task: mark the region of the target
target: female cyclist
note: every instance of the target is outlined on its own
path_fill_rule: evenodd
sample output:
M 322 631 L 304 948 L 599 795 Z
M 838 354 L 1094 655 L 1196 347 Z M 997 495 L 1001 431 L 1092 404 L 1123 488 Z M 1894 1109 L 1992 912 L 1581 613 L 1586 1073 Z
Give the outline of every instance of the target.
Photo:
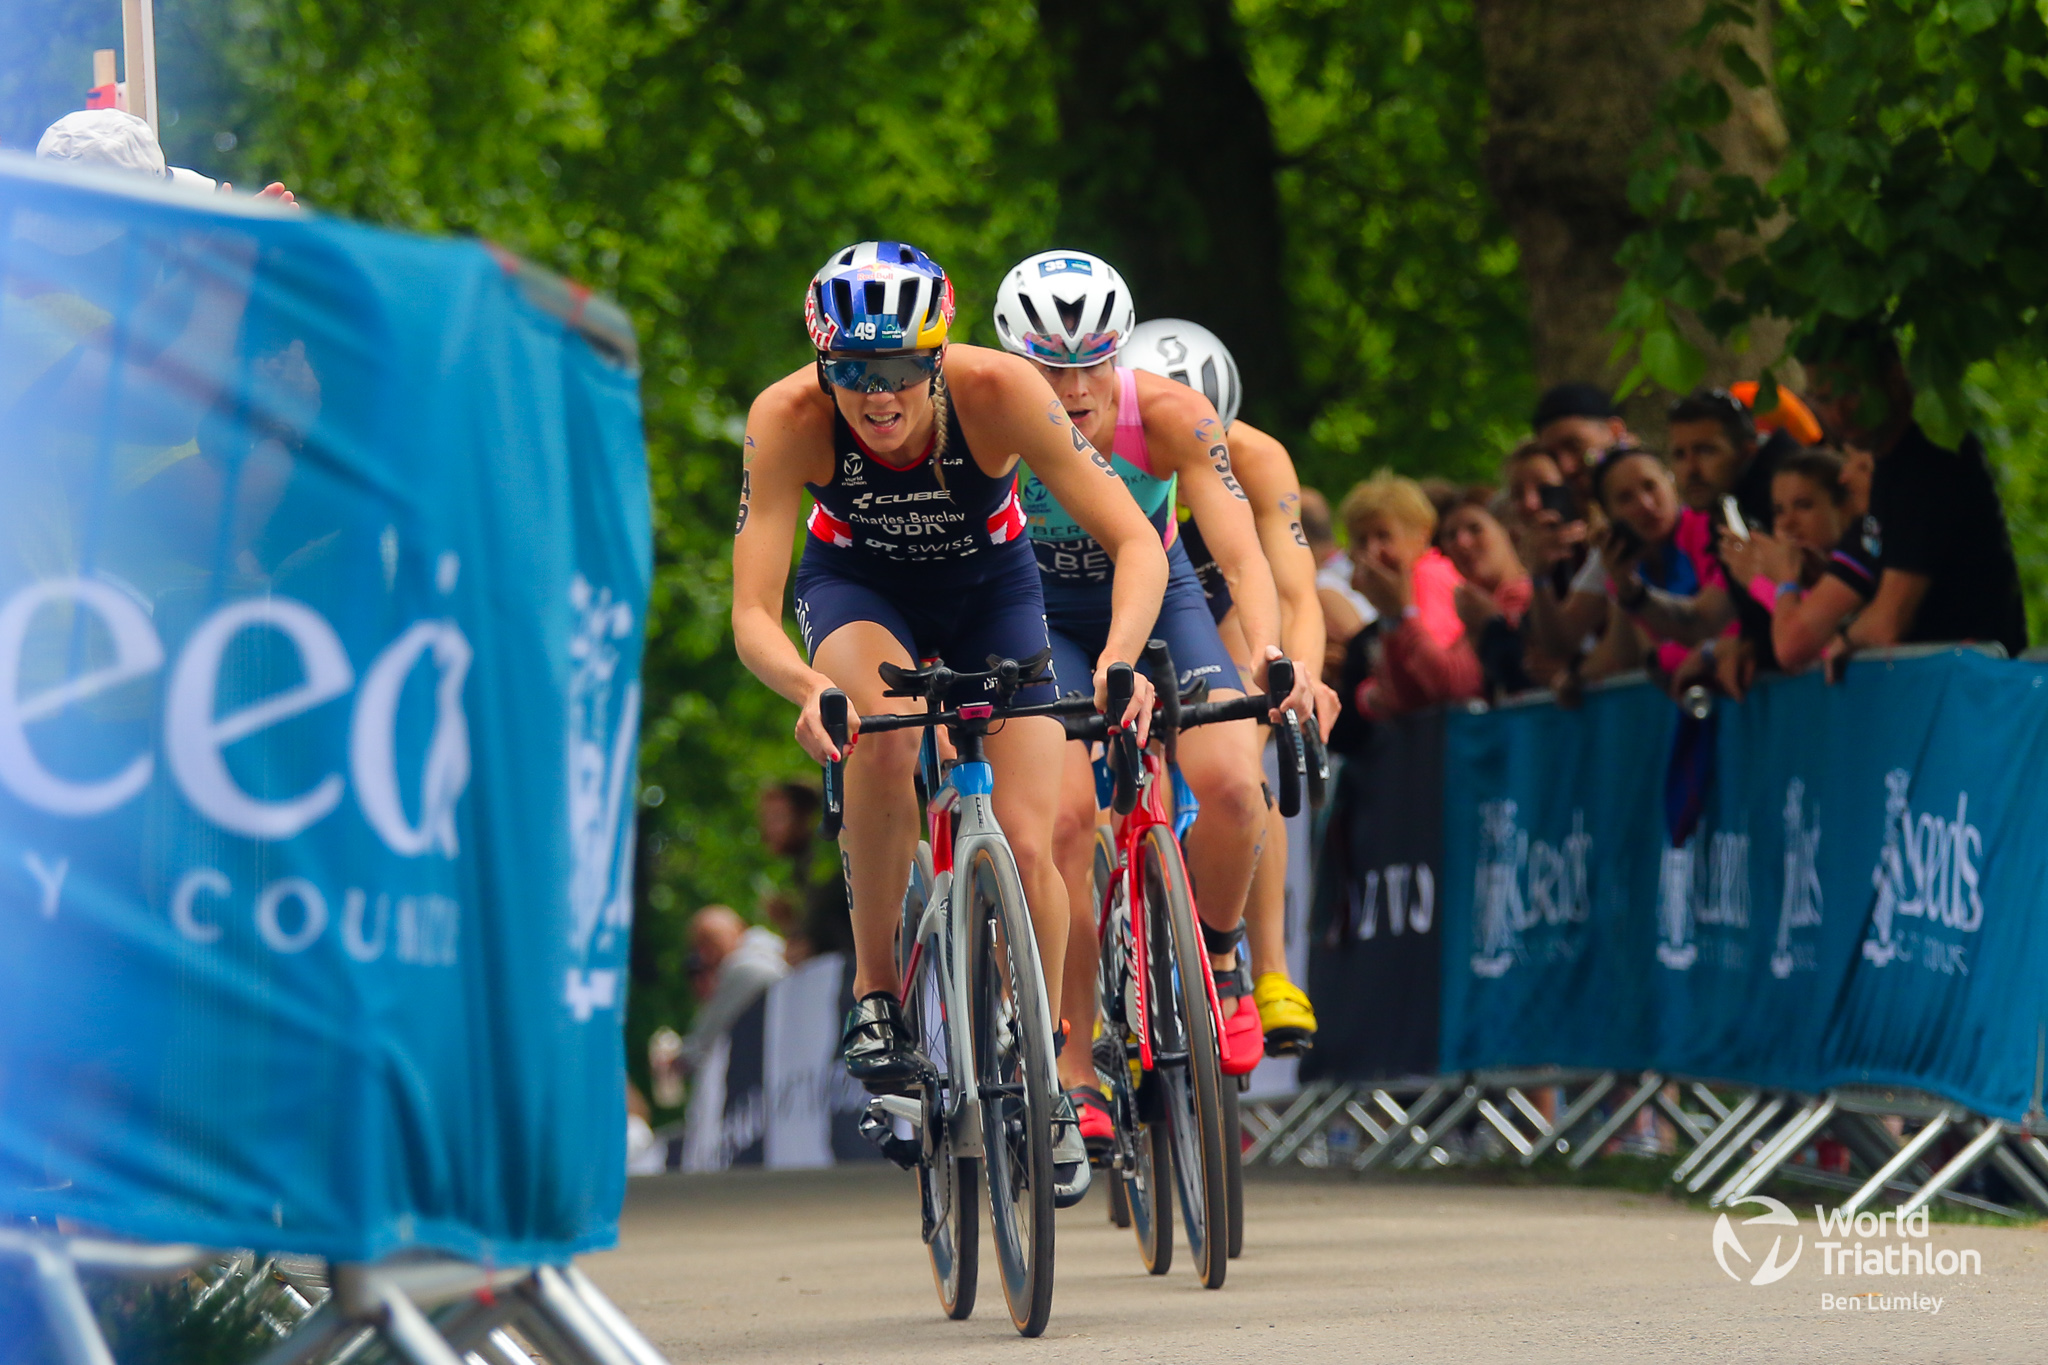
M 1111 464 L 1152 522 L 1155 540 L 1167 546 L 1172 575 L 1152 634 L 1167 640 L 1181 677 L 1151 680 L 1158 686 L 1182 686 L 1203 677 L 1217 700 L 1242 694 L 1236 663 L 1222 645 L 1193 570 L 1175 538 L 1174 486 L 1177 479 L 1232 588 L 1262 686 L 1266 660 L 1279 657 L 1277 600 L 1248 503 L 1232 471 L 1221 424 L 1208 400 L 1184 385 L 1116 366 L 1116 355 L 1135 325 L 1129 290 L 1113 267 L 1086 252 L 1054 251 L 1032 256 L 1010 270 L 998 292 L 995 320 L 1000 343 L 1032 361 L 1050 382 L 1075 430 L 1112 455 Z M 1264 821 L 1258 726 L 1249 721 L 1191 731 L 1179 741 L 1179 762 L 1202 807 L 1186 845 L 1200 913 L 1214 960 L 1230 967 Z M 1029 532 L 1043 577 L 1057 680 L 1069 690 L 1101 667 L 1121 577 L 1102 543 L 1071 513 L 1060 490 L 1032 479 L 1022 491 Z M 1098 949 L 1089 895 L 1097 801 L 1086 748 L 1070 744 L 1054 848 L 1074 908 L 1066 961 L 1066 1015 L 1079 1036 L 1092 1037 Z M 1088 1053 L 1072 1048 L 1061 1059 L 1062 1080 L 1081 1112 L 1083 1135 L 1098 1144 L 1112 1139 L 1110 1116 Z M 1256 1011 L 1230 1002 L 1223 1044 L 1224 1070 L 1238 1075 L 1253 1068 L 1263 1049 Z M 1308 715 L 1306 668 L 1291 706 Z
M 1238 367 L 1222 341 L 1202 325 L 1179 319 L 1155 319 L 1136 325 L 1124 351 L 1132 368 L 1163 376 L 1201 391 L 1215 408 L 1228 436 L 1232 467 L 1252 506 L 1259 542 L 1278 592 L 1282 638 L 1290 658 L 1314 663 L 1322 658 L 1325 626 L 1316 583 L 1317 564 L 1300 524 L 1300 484 L 1287 450 L 1277 439 L 1237 418 L 1240 392 Z M 1285 887 L 1289 854 L 1285 823 L 1269 801 L 1266 833 L 1243 913 L 1249 960 L 1238 954 L 1229 982 L 1218 973 L 1219 995 L 1255 998 L 1268 1055 L 1303 1051 L 1317 1029 L 1309 997 L 1290 979 L 1285 946 Z M 1196 521 L 1183 525 L 1181 542 L 1206 594 L 1211 615 L 1242 676 L 1250 681 L 1253 657 L 1225 579 Z M 1338 713 L 1336 692 L 1316 682 L 1314 719 L 1326 736 Z
M 917 703 L 884 697 L 878 664 L 910 666 L 935 655 L 959 671 L 985 670 L 989 655 L 1025 660 L 1047 646 L 1040 583 L 1014 481 L 1020 459 L 1073 510 L 1119 568 L 1095 693 L 1100 703 L 1109 664 L 1138 658 L 1168 576 L 1158 535 L 1034 370 L 1010 355 L 946 342 L 954 310 L 951 283 L 937 263 L 909 244 L 868 241 L 836 252 L 812 279 L 804 313 L 816 360 L 764 390 L 749 411 L 734 558 L 734 631 L 740 658 L 757 677 L 801 708 L 795 736 L 814 760 L 841 758 L 821 725 L 819 697 L 836 685 L 858 713 L 905 712 Z M 843 843 L 856 947 L 855 997 L 842 1046 L 849 1073 L 875 1092 L 904 1088 L 916 1074 L 918 1056 L 901 1014 L 892 942 L 920 827 L 913 782 L 919 736 L 900 731 L 873 736 L 848 757 Z M 1058 1019 L 1069 905 L 1051 850 L 1064 733 L 1056 719 L 1013 719 L 987 738 L 997 817 L 1010 841 L 1031 911 L 1053 1016 Z M 807 664 L 784 631 L 781 613 L 791 542 L 806 489 L 814 500 L 796 585 L 796 616 L 812 659 Z M 1065 1103 L 1055 1113 L 1055 1167 L 1061 1187 L 1085 1186 L 1085 1154 Z M 1127 721 L 1144 726 L 1152 693 L 1141 682 Z M 1019 693 L 1019 705 L 1053 699 L 1049 683 Z

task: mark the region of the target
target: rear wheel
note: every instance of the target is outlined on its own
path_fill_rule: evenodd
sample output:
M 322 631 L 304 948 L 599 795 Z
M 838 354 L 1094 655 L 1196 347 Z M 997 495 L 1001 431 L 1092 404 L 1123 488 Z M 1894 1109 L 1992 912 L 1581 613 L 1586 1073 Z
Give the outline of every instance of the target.
M 1025 1336 L 1041 1335 L 1049 1317 L 1053 1280 L 1054 1220 L 1051 1138 L 1051 1029 L 1030 921 L 1013 864 L 988 845 L 976 849 L 967 869 L 971 924 L 977 940 L 971 957 L 973 1037 L 983 1112 L 985 1162 L 993 1233 L 1009 1312 L 1016 1329 Z
M 1180 1196 L 1183 1227 L 1204 1288 L 1219 1288 L 1224 1283 L 1228 1261 L 1228 1179 L 1223 1150 L 1220 1056 L 1206 982 L 1207 960 L 1177 843 L 1164 826 L 1147 829 L 1139 848 L 1147 930 L 1148 1022 L 1153 1031 L 1155 1074 L 1172 1148 L 1173 1181 Z
M 934 886 L 929 846 L 920 841 L 906 894 L 897 945 L 906 1021 L 937 1074 L 936 1090 L 927 1099 L 926 1111 L 934 1125 L 926 1162 L 917 1169 L 924 1228 L 938 1298 L 949 1319 L 965 1319 L 973 1312 L 978 1282 L 980 1160 L 956 1154 L 957 1121 L 961 1118 L 960 1085 L 953 1071 L 954 1047 L 941 995 L 949 948 L 948 921 L 943 918 L 931 933 L 923 932 L 924 913 Z

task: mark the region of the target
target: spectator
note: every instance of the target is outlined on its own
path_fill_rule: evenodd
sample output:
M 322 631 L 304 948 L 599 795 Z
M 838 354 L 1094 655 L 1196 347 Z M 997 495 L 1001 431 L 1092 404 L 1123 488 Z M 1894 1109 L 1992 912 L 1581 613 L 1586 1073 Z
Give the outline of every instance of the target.
M 1383 471 L 1353 488 L 1340 508 L 1349 537 L 1355 585 L 1371 602 L 1382 621 L 1370 676 L 1359 683 L 1352 695 L 1357 713 L 1366 718 L 1384 718 L 1447 701 L 1479 696 L 1482 684 L 1480 665 L 1456 611 L 1457 570 L 1431 543 L 1436 526 L 1435 508 L 1417 482 Z
M 728 906 L 712 905 L 699 910 L 690 920 L 689 931 L 692 948 L 689 960 L 690 982 L 698 1003 L 689 1032 L 683 1040 L 683 1064 L 693 1072 L 703 1065 L 717 1039 L 726 1033 L 751 1004 L 774 983 L 788 974 L 781 938 L 766 929 L 749 926 Z
M 1575 382 L 1556 385 L 1541 395 L 1531 423 L 1535 440 L 1552 459 L 1583 505 L 1592 505 L 1591 471 L 1605 453 L 1616 446 L 1635 443 L 1608 392 L 1594 384 Z
M 764 846 L 788 862 L 794 891 L 788 896 L 770 896 L 762 902 L 762 917 L 788 932 L 792 964 L 822 953 L 852 951 L 850 904 L 837 860 L 823 876 L 817 875 L 818 852 L 816 834 L 823 803 L 818 789 L 806 783 L 792 780 L 765 788 L 757 800 L 757 829 Z
M 1531 579 L 1515 551 L 1510 535 L 1491 509 L 1488 489 L 1477 486 L 1467 489 L 1442 522 L 1437 538 L 1445 554 L 1464 580 L 1455 588 L 1455 601 L 1467 636 L 1480 660 L 1488 694 L 1495 695 L 1529 690 L 1533 686 L 1525 662 L 1525 649 L 1521 626 L 1533 592 Z
M 1849 461 L 1829 450 L 1800 451 L 1781 460 L 1773 483 L 1774 533 L 1755 532 L 1745 539 L 1726 529 L 1722 531 L 1722 560 L 1757 600 L 1772 604 L 1774 637 L 1779 663 L 1789 672 L 1814 664 L 1842 625 L 1874 596 L 1877 585 L 1876 543 L 1864 533 L 1862 506 L 1867 498 L 1871 458 L 1864 452 Z
M 157 137 L 145 119 L 118 109 L 92 109 L 69 113 L 45 129 L 35 151 L 39 159 L 97 165 L 166 180 L 179 186 L 207 191 L 231 192 L 232 186 L 185 168 L 168 166 Z M 273 199 L 287 205 L 296 205 L 295 195 L 281 183 L 272 182 L 257 197 Z
M 1681 495 L 1687 507 L 1706 516 L 1715 532 L 1714 550 L 1717 555 L 1721 530 L 1729 525 L 1724 502 L 1732 497 L 1744 526 L 1765 529 L 1773 524 L 1772 476 L 1777 459 L 1797 444 L 1788 436 L 1775 437 L 1767 447 L 1760 447 L 1758 430 L 1747 407 L 1726 389 L 1702 388 L 1670 404 L 1667 414 L 1672 458 Z M 1743 590 L 1749 576 L 1729 574 L 1740 635 L 1716 659 L 1724 690 L 1740 697 L 1758 669 L 1775 669 L 1770 608 Z
M 1327 685 L 1337 687 L 1348 645 L 1378 615 L 1368 600 L 1351 584 L 1352 568 L 1350 559 L 1336 543 L 1330 508 L 1324 495 L 1309 486 L 1301 488 L 1300 523 L 1318 567 L 1317 588 L 1326 628 L 1326 651 L 1322 676 Z
M 1934 444 L 1912 418 L 1914 393 L 1890 330 L 1870 321 L 1819 330 L 1803 348 L 1815 414 L 1837 440 L 1869 450 L 1876 459 L 1867 522 L 1880 545 L 1878 587 L 1869 604 L 1828 648 L 1835 658 L 1854 648 L 1937 641 L 1996 641 L 2014 656 L 2025 650 L 2027 636 L 2023 597 L 2009 531 L 1982 444 L 1969 434 L 1955 451 Z
M 1594 470 L 1594 488 L 1613 525 L 1600 549 L 1609 577 L 1609 588 L 1618 607 L 1661 642 L 1655 656 L 1674 693 L 1713 667 L 1715 637 L 1733 626 L 1733 607 L 1722 568 L 1713 555 L 1710 524 L 1703 513 L 1680 504 L 1672 471 L 1658 455 L 1637 446 L 1611 450 Z

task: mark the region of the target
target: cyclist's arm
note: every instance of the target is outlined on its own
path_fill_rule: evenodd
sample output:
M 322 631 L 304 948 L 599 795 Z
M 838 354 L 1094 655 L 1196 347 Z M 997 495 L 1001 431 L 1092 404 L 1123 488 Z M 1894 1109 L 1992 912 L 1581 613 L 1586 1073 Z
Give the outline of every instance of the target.
M 750 410 L 744 443 L 740 498 L 733 555 L 733 629 L 739 659 L 767 686 L 802 709 L 796 737 L 821 762 L 833 757 L 817 716 L 818 698 L 833 682 L 808 664 L 784 629 L 782 611 L 793 541 L 804 498 L 803 483 L 830 478 L 830 414 L 822 405 L 809 367 L 765 390 Z
M 1145 408 L 1147 439 L 1155 472 L 1177 474 L 1181 493 L 1230 588 L 1259 685 L 1264 685 L 1268 660 L 1280 653 L 1279 609 L 1272 574 L 1262 550 L 1250 503 L 1236 476 L 1220 423 L 1206 399 L 1191 388 L 1141 372 L 1138 378 L 1140 400 Z M 1305 670 L 1300 671 L 1291 704 L 1299 716 L 1313 709 Z
M 1274 438 L 1239 419 L 1229 430 L 1232 465 L 1252 505 L 1260 542 L 1275 585 L 1280 613 L 1280 634 L 1287 656 L 1313 670 L 1322 656 L 1325 636 L 1322 606 L 1315 581 L 1317 567 L 1299 522 L 1300 493 L 1297 475 L 1285 447 Z
M 1113 562 L 1111 623 L 1096 673 L 1098 703 L 1103 700 L 1104 671 L 1111 662 L 1135 663 L 1158 615 L 1167 579 L 1167 564 L 1159 536 L 1108 463 L 1072 425 L 1048 384 L 1026 360 L 984 348 L 959 346 L 948 348 L 947 369 L 969 445 L 977 450 L 1014 452 L 1083 529 L 1102 546 Z M 1142 703 L 1148 729 L 1150 693 L 1141 675 L 1134 707 Z

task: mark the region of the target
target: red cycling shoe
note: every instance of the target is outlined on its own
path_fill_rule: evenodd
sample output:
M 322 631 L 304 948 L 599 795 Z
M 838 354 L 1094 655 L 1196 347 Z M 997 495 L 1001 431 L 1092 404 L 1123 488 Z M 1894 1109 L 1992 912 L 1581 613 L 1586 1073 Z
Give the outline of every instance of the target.
M 1113 1118 L 1107 1097 L 1098 1087 L 1076 1086 L 1066 1091 L 1077 1117 L 1080 1134 L 1089 1151 L 1091 1159 L 1098 1162 L 1105 1157 L 1114 1144 Z
M 1220 1069 L 1225 1075 L 1240 1076 L 1252 1072 L 1264 1057 L 1265 1039 L 1259 1012 L 1254 999 L 1253 984 L 1243 959 L 1243 947 L 1239 945 L 1239 962 L 1233 969 L 1216 973 L 1216 988 L 1219 1002 L 1225 1012 L 1223 1036 L 1220 1041 Z

